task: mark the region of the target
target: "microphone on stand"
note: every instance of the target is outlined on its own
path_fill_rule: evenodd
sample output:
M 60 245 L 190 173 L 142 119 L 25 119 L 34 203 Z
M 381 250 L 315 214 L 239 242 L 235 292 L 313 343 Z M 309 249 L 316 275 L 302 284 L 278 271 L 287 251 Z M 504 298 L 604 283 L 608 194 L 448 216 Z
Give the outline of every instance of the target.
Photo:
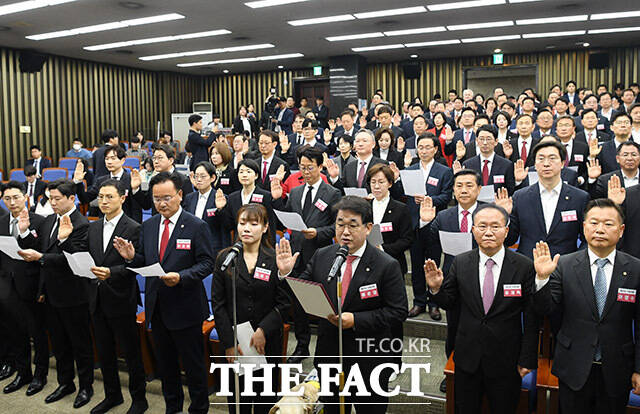
M 339 272 L 342 265 L 345 261 L 348 253 L 348 247 L 342 244 L 336 253 L 336 257 L 330 270 L 327 280 L 327 282 L 331 282 L 332 280 L 337 274 Z
M 221 266 L 221 271 L 224 272 L 227 268 L 236 258 L 242 250 L 243 246 L 242 242 L 238 241 L 232 246 L 225 259 Z

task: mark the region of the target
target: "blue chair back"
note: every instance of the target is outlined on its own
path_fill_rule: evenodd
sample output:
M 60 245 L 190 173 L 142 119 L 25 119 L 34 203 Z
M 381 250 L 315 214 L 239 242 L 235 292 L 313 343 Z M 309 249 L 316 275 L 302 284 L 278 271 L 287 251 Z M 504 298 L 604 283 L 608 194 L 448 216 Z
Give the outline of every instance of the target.
M 130 167 L 135 169 L 139 169 L 140 167 L 140 159 L 137 157 L 126 157 L 124 164 L 125 167 Z
M 45 168 L 42 172 L 42 179 L 45 181 L 54 181 L 58 179 L 62 178 L 66 179 L 68 175 L 68 170 L 65 168 Z
M 26 177 L 24 173 L 23 169 L 14 169 L 10 171 L 9 180 L 13 180 L 17 181 L 22 182 L 26 181 Z

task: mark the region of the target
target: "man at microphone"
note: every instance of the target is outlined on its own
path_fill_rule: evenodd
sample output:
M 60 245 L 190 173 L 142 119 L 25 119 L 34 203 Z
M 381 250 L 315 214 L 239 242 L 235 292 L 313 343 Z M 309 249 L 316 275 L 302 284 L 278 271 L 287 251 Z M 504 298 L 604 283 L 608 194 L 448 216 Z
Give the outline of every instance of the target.
M 334 309 L 337 309 L 337 278 L 327 279 L 341 245 L 348 247 L 348 253 L 340 269 L 342 276 L 342 308 L 344 372 L 347 379 L 350 371 L 356 363 L 365 381 L 365 386 L 371 396 L 345 396 L 346 413 L 350 412 L 352 403 L 358 412 L 386 413 L 388 399 L 373 392 L 369 380 L 373 369 L 380 363 L 393 361 L 394 354 L 388 347 L 380 346 L 381 341 L 394 339 L 390 327 L 403 322 L 407 316 L 408 302 L 399 263 L 385 252 L 367 243 L 366 239 L 373 226 L 373 214 L 371 204 L 364 199 L 356 196 L 345 196 L 334 207 L 337 212 L 335 224 L 337 243 L 317 250 L 308 263 L 305 271 L 298 275 L 293 270 L 298 254 L 293 255 L 288 240 L 281 240 L 276 247 L 276 261 L 280 276 L 295 276 L 322 284 L 331 299 Z M 338 363 L 338 315 L 329 315 L 319 322 L 315 355 L 322 356 L 314 358 L 314 365 Z M 324 400 L 326 413 L 339 413 L 338 387 L 333 385 L 332 396 Z M 391 370 L 385 368 L 379 377 L 380 387 L 386 391 Z M 379 357 L 371 359 L 372 354 Z

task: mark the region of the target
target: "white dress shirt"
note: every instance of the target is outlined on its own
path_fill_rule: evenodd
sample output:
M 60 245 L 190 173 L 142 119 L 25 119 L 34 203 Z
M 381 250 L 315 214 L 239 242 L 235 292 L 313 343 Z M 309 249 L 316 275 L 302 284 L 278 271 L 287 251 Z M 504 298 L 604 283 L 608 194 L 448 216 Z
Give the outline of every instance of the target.
M 102 219 L 104 220 L 103 227 L 103 251 L 106 251 L 109 245 L 112 236 L 119 221 L 123 215 L 123 210 L 119 214 L 110 220 L 107 220 L 106 216 Z
M 358 250 L 353 253 L 350 253 L 347 255 L 352 256 L 357 256 L 354 260 L 351 265 L 352 267 L 352 279 L 353 281 L 353 276 L 355 276 L 356 270 L 360 260 L 367 246 L 367 244 L 366 239 L 363 244 Z M 347 261 L 345 259 L 345 261 L 342 265 L 340 271 L 343 276 L 347 265 Z
M 469 213 L 467 216 L 468 227 L 468 231 L 466 232 L 470 233 L 473 222 L 472 217 L 473 213 L 477 207 L 477 202 L 476 202 L 467 210 Z M 458 204 L 458 219 L 459 229 L 462 222 L 463 217 L 464 217 L 463 213 L 464 209 Z
M 183 210 L 181 206 L 174 215 L 169 218 L 170 222 L 168 227 L 169 229 L 169 233 L 168 238 L 170 238 L 172 233 Z M 165 224 L 164 225 L 165 217 L 161 216 L 160 224 L 159 228 L 158 247 L 158 253 L 160 250 L 161 242 Z
M 264 164 L 265 160 L 267 163 L 266 167 L 267 175 L 269 170 L 269 169 L 275 155 L 275 150 L 268 159 L 266 159 L 263 157 L 261 158 L 261 162 L 259 166 L 260 170 L 260 173 L 261 175 L 264 168 Z M 263 178 L 265 177 L 261 177 L 259 178 Z
M 487 166 L 489 175 L 491 174 L 492 164 L 493 166 L 493 161 L 495 157 L 495 152 L 494 152 L 488 157 L 484 157 L 479 151 L 480 161 L 480 171 L 479 171 L 482 175 L 482 169 L 484 168 L 485 160 L 488 160 Z
M 567 151 L 567 158 L 569 161 L 570 162 L 571 161 L 573 144 L 573 139 L 569 139 L 569 141 L 567 142 L 562 142 L 561 140 L 561 144 L 566 147 L 565 148 Z
M 503 133 L 498 130 L 498 141 L 501 145 L 505 140 L 506 142 L 508 134 L 508 129 Z
M 361 160 L 360 158 L 356 157 L 357 164 L 356 169 L 355 177 L 357 182 L 358 177 L 360 170 L 362 167 L 362 162 L 364 162 L 365 176 L 364 181 L 362 182 L 366 182 L 366 172 L 371 161 L 373 157 L 372 153 L 371 155 L 369 155 L 367 159 Z
M 419 164 L 423 175 L 424 181 L 426 183 L 429 177 L 429 175 L 435 161 L 433 158 L 426 166 L 423 166 L 423 164 L 421 160 Z
M 118 173 L 114 175 L 110 173 L 110 178 L 112 179 L 121 180 L 122 177 L 124 173 L 124 168 L 122 168 L 119 173 Z
M 254 189 L 250 194 L 246 195 L 245 196 L 244 189 L 242 189 L 240 194 L 241 194 L 242 205 L 244 205 L 249 204 L 252 197 L 255 192 L 255 186 Z
M 241 117 L 241 123 L 242 121 L 244 131 L 248 131 L 251 132 L 251 125 L 249 119 L 246 117 Z
M 588 144 L 590 139 L 595 138 L 597 138 L 597 130 L 590 130 L 584 129 L 585 140 L 587 141 L 587 145 Z
M 389 149 L 380 149 L 379 154 L 380 152 L 379 158 L 384 159 L 382 160 L 387 160 L 388 155 L 389 151 Z
M 483 286 L 485 278 L 486 270 L 486 264 L 487 260 L 492 259 L 494 263 L 492 270 L 493 276 L 494 298 L 498 284 L 500 273 L 502 268 L 505 255 L 505 251 L 503 246 L 496 254 L 492 256 L 488 256 L 479 249 L 479 274 L 479 278 L 480 294 L 483 298 Z
M 639 184 L 639 173 L 637 169 L 632 177 L 628 177 L 622 171 L 622 174 L 624 182 L 624 187 L 627 188 L 634 186 Z
M 543 212 L 546 230 L 547 234 L 548 233 L 552 223 L 555 213 L 561 190 L 563 183 L 561 179 L 558 184 L 554 188 L 549 191 L 540 182 L 539 184 L 540 196 Z
M 636 129 L 635 130 L 632 126 L 631 135 L 632 137 L 635 142 L 640 142 L 640 128 Z
M 37 174 L 40 175 L 41 175 L 41 163 L 42 157 L 38 158 L 33 160 L 33 165 L 36 169 Z
M 316 183 L 310 185 L 311 187 L 311 199 L 314 200 L 317 194 L 322 179 L 318 179 Z M 301 203 L 301 207 L 303 210 L 306 197 L 309 190 L 309 185 L 305 184 L 304 187 L 302 195 Z
M 609 262 L 604 266 L 603 270 L 605 275 L 607 290 L 608 291 L 611 281 L 615 262 L 616 250 L 614 249 L 606 258 Z M 597 268 L 596 260 L 600 258 L 589 248 L 587 248 L 592 282 L 595 287 L 595 280 L 598 266 Z M 541 280 L 536 277 L 535 282 L 536 288 L 536 292 L 546 285 L 550 278 L 548 278 Z
M 212 190 L 211 187 L 207 192 L 203 194 L 199 192 L 198 199 L 195 211 L 195 216 L 199 218 L 202 218 L 210 194 Z
M 390 199 L 389 193 L 387 196 L 381 200 L 374 199 L 372 203 L 373 217 L 373 224 L 380 224 L 383 218 Z
M 27 186 L 26 191 L 27 195 L 29 198 L 29 205 L 31 206 L 35 205 L 35 204 L 37 200 L 35 200 L 35 190 L 36 182 L 34 181 L 33 183 L 27 182 Z
M 527 159 L 531 154 L 531 144 L 532 140 L 531 136 L 530 136 L 526 138 L 526 140 L 521 137 L 518 138 L 518 149 L 517 147 L 518 154 L 518 158 L 522 151 L 522 145 L 524 144 L 526 148 Z
M 611 106 L 607 112 L 606 113 L 604 109 L 601 109 L 600 114 L 602 116 L 606 118 L 607 118 L 610 122 L 613 110 L 613 109 Z

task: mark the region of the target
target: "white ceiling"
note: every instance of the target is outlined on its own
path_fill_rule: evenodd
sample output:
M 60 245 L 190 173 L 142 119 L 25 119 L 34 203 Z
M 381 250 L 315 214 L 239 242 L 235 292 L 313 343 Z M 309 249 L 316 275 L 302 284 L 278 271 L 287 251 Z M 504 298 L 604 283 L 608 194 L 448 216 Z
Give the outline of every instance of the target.
M 313 0 L 295 4 L 256 9 L 249 8 L 240 0 L 133 0 L 143 8 L 133 9 L 122 6 L 125 2 L 117 0 L 79 0 L 74 2 L 0 16 L 0 46 L 34 50 L 40 52 L 145 69 L 195 74 L 219 74 L 226 69 L 232 73 L 276 70 L 279 64 L 287 68 L 307 68 L 319 64 L 328 64 L 328 56 L 354 54 L 350 48 L 372 46 L 531 33 L 630 27 L 640 27 L 640 17 L 607 20 L 565 21 L 561 23 L 450 31 L 435 33 L 329 42 L 324 37 L 429 27 L 512 20 L 640 10 L 640 0 L 549 0 L 403 15 L 303 26 L 291 26 L 286 21 L 311 18 L 453 2 L 449 0 L 396 0 L 392 2 L 380 0 Z M 502 48 L 505 54 L 538 51 L 583 48 L 582 43 L 588 41 L 590 49 L 636 45 L 640 44 L 640 32 L 571 36 L 474 43 L 416 48 L 406 48 L 359 53 L 371 62 L 407 61 L 412 54 L 418 54 L 420 59 L 491 54 L 495 48 Z M 185 19 L 40 41 L 27 40 L 25 36 L 111 22 L 159 15 L 179 12 Z M 233 33 L 212 37 L 159 43 L 92 52 L 83 50 L 85 46 L 155 37 L 207 31 L 225 28 Z M 138 57 L 170 53 L 258 44 L 271 43 L 275 48 L 252 51 L 243 51 L 142 62 Z M 303 53 L 303 58 L 246 63 L 233 63 L 199 67 L 181 68 L 175 65 L 183 63 L 284 54 Z M 0 0 L 0 6 L 17 2 L 19 0 Z

